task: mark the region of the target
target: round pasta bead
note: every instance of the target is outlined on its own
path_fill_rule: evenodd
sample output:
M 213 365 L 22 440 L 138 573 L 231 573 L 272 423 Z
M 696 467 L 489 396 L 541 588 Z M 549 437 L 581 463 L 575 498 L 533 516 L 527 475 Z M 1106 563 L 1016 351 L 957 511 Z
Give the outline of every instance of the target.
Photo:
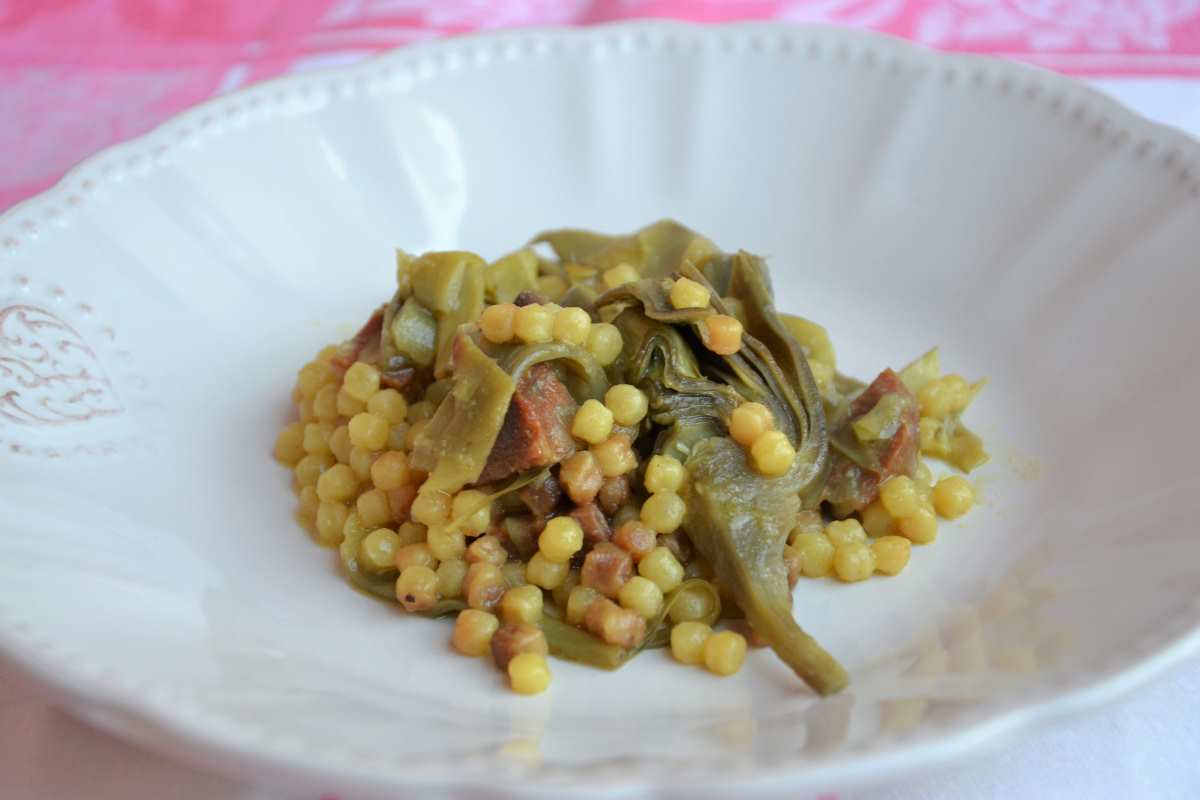
M 879 537 L 896 534 L 896 530 L 894 521 L 891 515 L 877 498 L 860 512 L 861 524 L 868 535 L 872 537 Z
M 712 628 L 703 622 L 686 621 L 677 624 L 672 627 L 670 637 L 670 645 L 672 656 L 681 663 L 689 665 L 701 665 L 704 661 L 705 644 L 712 635 Z
M 461 491 L 453 497 L 451 518 L 458 523 L 459 530 L 469 536 L 481 534 L 489 528 L 491 516 L 491 502 L 487 494 L 479 490 L 470 489 Z
M 426 534 L 426 542 L 434 556 L 440 561 L 455 558 L 462 558 L 466 552 L 465 536 L 461 531 L 452 529 L 444 525 L 430 526 Z
M 441 526 L 449 522 L 452 506 L 452 499 L 448 493 L 441 491 L 420 491 L 413 503 L 410 511 L 411 519 L 428 527 Z
M 507 588 L 501 571 L 495 564 L 477 562 L 469 566 L 462 585 L 463 596 L 469 607 L 491 611 L 495 610 Z
M 336 463 L 332 455 L 327 454 L 315 455 L 310 454 L 305 456 L 298 461 L 295 467 L 294 472 L 297 483 L 300 487 L 315 487 L 322 475 Z
M 627 283 L 633 282 L 639 280 L 639 275 L 635 267 L 627 263 L 623 263 L 604 271 L 602 275 L 602 280 L 606 288 L 611 289 L 616 288 Z
M 313 414 L 319 421 L 334 423 L 338 417 L 337 404 L 337 396 L 339 389 L 336 384 L 330 383 L 322 387 L 313 398 Z
M 926 544 L 936 539 L 937 533 L 937 521 L 933 510 L 927 507 L 922 506 L 917 512 L 910 516 L 897 520 L 896 524 L 900 534 L 915 544 Z
M 681 309 L 706 308 L 710 302 L 710 292 L 705 286 L 684 276 L 674 281 L 669 292 L 669 299 L 673 308 Z
M 576 307 L 567 307 L 555 313 L 552 331 L 553 338 L 566 343 L 578 346 L 586 346 L 591 327 L 591 317 L 584 309 Z
M 478 537 L 466 548 L 466 559 L 468 563 L 484 562 L 493 564 L 497 566 L 502 566 L 508 561 L 508 553 L 500 539 L 494 535 L 489 534 Z
M 623 347 L 623 342 L 620 332 L 614 325 L 607 323 L 595 323 L 590 327 L 586 348 L 602 368 L 612 364 L 620 354 Z
M 364 362 L 356 362 L 347 369 L 343 381 L 343 387 L 350 396 L 365 403 L 379 390 L 381 378 L 380 371 L 373 366 Z
M 298 514 L 305 519 L 310 519 L 315 521 L 321 502 L 313 486 L 302 487 L 298 494 Z
M 629 438 L 623 434 L 614 434 L 599 444 L 593 446 L 592 451 L 603 475 L 607 478 L 615 478 L 637 469 L 637 458 L 633 451 Z
M 304 425 L 303 438 L 303 447 L 306 453 L 310 454 L 319 455 L 330 453 L 329 440 L 335 427 L 329 422 L 311 422 Z
M 390 432 L 390 427 L 387 421 L 381 417 L 368 412 L 363 412 L 350 419 L 348 426 L 351 443 L 355 446 L 368 451 L 378 451 L 384 449 L 388 443 Z
M 539 304 L 531 304 L 517 309 L 514 320 L 514 335 L 524 343 L 543 343 L 551 341 L 553 337 L 553 327 L 554 315 L 550 310 Z
M 421 543 L 426 542 L 427 530 L 425 525 L 410 521 L 406 521 L 397 528 L 397 534 L 401 541 L 402 545 Z
M 591 444 L 598 444 L 606 440 L 612 432 L 614 420 L 612 413 L 601 403 L 594 399 L 588 399 L 576 412 L 571 429 L 572 435 Z
M 643 482 L 646 490 L 652 494 L 660 492 L 677 492 L 682 488 L 686 475 L 686 469 L 678 459 L 668 455 L 653 455 L 649 461 L 646 468 Z
M 316 518 L 316 531 L 318 542 L 325 546 L 334 546 L 340 544 L 343 539 L 343 529 L 350 511 L 344 503 L 321 502 L 317 509 Z
M 480 329 L 486 339 L 494 344 L 502 344 L 511 341 L 515 335 L 515 319 L 518 307 L 511 303 L 505 303 L 490 306 L 484 309 L 479 322 Z
M 740 444 L 746 447 L 751 447 L 760 436 L 774 428 L 774 419 L 772 413 L 765 405 L 755 402 L 747 402 L 740 405 L 735 409 L 730 418 L 729 427 L 731 437 Z
M 734 674 L 739 671 L 745 659 L 747 646 L 745 638 L 736 632 L 728 631 L 723 631 L 711 635 L 704 644 L 704 662 L 706 669 L 717 675 L 726 676 Z
M 542 618 L 544 601 L 542 590 L 536 586 L 530 584 L 526 584 L 521 586 L 510 588 L 504 593 L 500 603 L 500 611 L 502 620 L 506 623 L 522 623 L 537 624 Z
M 339 463 L 348 464 L 353 446 L 350 441 L 348 427 L 345 425 L 340 425 L 334 430 L 329 439 L 329 446 L 330 450 Z
M 353 416 L 366 410 L 366 403 L 350 395 L 343 386 L 337 393 L 336 402 L 336 408 L 339 415 L 348 418 Z
M 686 512 L 686 504 L 680 496 L 673 492 L 660 492 L 650 496 L 643 504 L 640 514 L 641 521 L 654 531 L 661 534 L 672 533 L 681 525 Z
M 433 555 L 428 545 L 423 542 L 402 544 L 397 548 L 394 562 L 397 569 L 402 572 L 411 566 L 423 566 L 432 569 L 438 566 L 437 560 Z M 397 535 L 397 543 L 403 542 L 402 538 Z M 444 563 L 452 563 L 448 561 Z
M 551 591 L 564 581 L 571 565 L 567 562 L 553 562 L 546 558 L 540 550 L 530 558 L 526 566 L 526 578 L 527 582 Z
M 683 579 L 684 571 L 683 567 L 669 549 L 660 545 L 641 559 L 638 563 L 638 573 L 652 581 L 666 594 L 679 586 Z
M 394 389 L 388 388 L 377 392 L 367 401 L 367 411 L 385 420 L 391 426 L 405 421 L 408 409 L 408 405 L 403 395 Z
M 703 343 L 707 349 L 719 355 L 730 355 L 738 352 L 741 348 L 744 329 L 742 323 L 734 317 L 721 314 L 717 314 L 705 318 L 700 324 L 701 338 Z
M 875 564 L 875 571 L 888 575 L 895 575 L 902 571 L 909 561 L 911 549 L 911 542 L 902 536 L 885 535 L 871 543 L 871 548 Z
M 974 491 L 969 482 L 960 476 L 949 476 L 939 481 L 933 488 L 933 504 L 938 514 L 947 519 L 955 519 L 967 513 L 971 508 L 974 502 Z
M 400 423 L 389 426 L 389 435 L 387 447 L 389 450 L 400 451 L 404 449 L 406 445 L 408 431 L 410 427 L 407 423 Z
M 561 516 L 550 520 L 538 538 L 539 553 L 546 560 L 555 563 L 563 563 L 568 561 L 582 549 L 584 536 L 582 528 L 576 520 L 568 516 Z
M 907 476 L 899 475 L 890 478 L 883 482 L 879 489 L 879 500 L 891 516 L 896 519 L 911 516 L 921 507 L 922 501 L 914 481 Z
M 377 454 L 367 450 L 352 445 L 348 464 L 357 479 L 364 482 L 370 479 L 370 470 Z
M 550 685 L 551 675 L 546 657 L 535 653 L 520 653 L 513 657 L 508 665 L 507 670 L 512 689 L 519 694 L 531 695 L 541 693 Z
M 351 468 L 341 464 L 335 464 L 321 473 L 316 483 L 317 494 L 324 502 L 345 502 L 351 499 L 357 491 L 359 484 L 358 480 Z
M 406 453 L 394 450 L 385 452 L 372 462 L 370 470 L 370 477 L 375 487 L 386 492 L 397 489 L 409 483 L 410 473 Z
M 711 595 L 697 588 L 690 588 L 677 589 L 672 595 L 669 615 L 672 622 L 676 624 L 705 619 L 714 612 L 714 601 Z
M 828 575 L 833 567 L 835 548 L 826 535 L 822 532 L 807 532 L 795 537 L 791 546 L 800 553 L 802 574 L 811 578 L 819 578 Z
M 379 528 L 370 533 L 360 541 L 357 555 L 358 561 L 363 567 L 372 572 L 381 573 L 389 571 L 395 568 L 397 551 L 399 550 L 399 539 L 393 531 L 385 528 Z M 360 522 L 365 526 L 365 522 Z
M 303 448 L 304 430 L 304 424 L 298 421 L 289 424 L 282 429 L 277 437 L 274 450 L 274 455 L 277 460 L 286 465 L 293 467 L 305 456 L 307 451 Z
M 867 536 L 865 530 L 859 521 L 854 519 L 847 519 L 829 523 L 824 530 L 825 534 L 835 548 L 850 544 L 866 542 Z
M 435 571 L 438 578 L 438 591 L 440 596 L 446 598 L 458 598 L 462 596 L 462 588 L 469 566 L 463 559 L 449 559 L 438 564 Z
M 487 655 L 490 651 L 491 640 L 500 624 L 496 616 L 488 612 L 476 609 L 466 609 L 461 611 L 456 619 L 452 637 L 452 644 L 455 650 L 468 657 L 477 657 Z
M 314 361 L 305 365 L 299 370 L 296 385 L 303 397 L 311 399 L 324 385 L 336 381 L 336 375 L 331 365 L 325 361 Z
M 404 449 L 410 451 L 414 448 L 415 444 L 428 424 L 428 419 L 424 419 L 416 422 L 411 422 L 405 435 L 404 444 Z
M 648 399 L 646 394 L 636 387 L 629 384 L 617 384 L 608 389 L 605 395 L 605 406 L 611 411 L 616 423 L 626 426 L 636 425 L 644 419 L 648 411 Z
M 870 576 L 875 570 L 874 556 L 872 550 L 867 544 L 860 542 L 855 542 L 838 547 L 835 552 L 834 563 L 834 571 L 838 578 L 845 582 L 854 582 L 864 580 Z
M 565 613 L 567 621 L 576 625 L 583 624 L 588 609 L 594 601 L 601 597 L 600 593 L 590 587 L 578 585 L 571 590 L 566 603 Z
M 380 527 L 392 521 L 392 515 L 386 493 L 378 489 L 372 489 L 359 495 L 356 502 L 356 510 L 360 519 L 365 526 L 372 528 Z
M 407 611 L 414 612 L 430 610 L 437 602 L 437 577 L 433 570 L 422 566 L 412 566 L 401 573 L 397 579 L 395 589 L 397 598 Z
M 791 442 L 782 431 L 768 431 L 761 435 L 751 447 L 750 460 L 755 470 L 760 474 L 770 477 L 776 477 L 784 474 L 790 470 L 796 457 L 796 452 Z
M 658 615 L 662 608 L 664 600 L 663 592 L 657 585 L 648 579 L 641 576 L 634 576 L 624 583 L 618 593 L 618 600 L 622 606 L 636 612 L 647 620 L 652 619 Z

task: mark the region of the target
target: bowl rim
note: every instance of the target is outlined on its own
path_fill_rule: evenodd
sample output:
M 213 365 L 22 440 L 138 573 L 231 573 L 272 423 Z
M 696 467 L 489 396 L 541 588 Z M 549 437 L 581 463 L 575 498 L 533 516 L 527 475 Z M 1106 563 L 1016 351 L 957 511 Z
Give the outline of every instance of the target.
M 1176 128 L 1149 120 L 1091 86 L 1038 67 L 978 55 L 942 52 L 886 34 L 825 26 L 756 21 L 709 25 L 667 20 L 630 20 L 590 26 L 521 28 L 450 37 L 401 46 L 348 65 L 279 76 L 202 102 L 173 116 L 142 135 L 105 148 L 74 165 L 54 186 L 0 213 L 0 267 L 18 262 L 61 229 L 66 217 L 87 206 L 91 194 L 102 185 L 129 187 L 125 174 L 157 170 L 169 148 L 202 131 L 220 137 L 223 125 L 253 124 L 254 111 L 321 92 L 317 109 L 375 81 L 402 81 L 397 93 L 461 65 L 472 52 L 489 48 L 501 58 L 515 58 L 556 46 L 619 48 L 702 42 L 706 47 L 821 48 L 843 58 L 867 59 L 939 72 L 947 81 L 997 83 L 1037 93 L 1090 119 L 1142 155 L 1161 155 L 1153 165 L 1173 170 L 1189 184 L 1191 199 L 1200 197 L 1200 142 Z M 37 631 L 0 604 L 0 661 L 22 672 L 67 707 L 95 725 L 163 753 L 226 773 L 263 778 L 265 767 L 277 782 L 318 781 L 390 791 L 456 789 L 550 797 L 563 789 L 562 777 L 580 778 L 570 767 L 490 781 L 438 773 L 401 775 L 391 768 L 315 754 L 181 700 L 165 687 L 108 669 Z M 724 778 L 706 774 L 701 782 L 673 779 L 670 789 L 738 787 L 749 792 L 859 785 L 983 752 L 1037 725 L 1089 710 L 1120 697 L 1200 653 L 1200 605 L 1199 601 L 1113 664 L 1101 665 L 1084 681 L 1051 698 L 1026 700 L 981 720 L 871 752 L 853 752 L 819 763 L 792 762 L 756 775 L 739 771 Z M 663 784 L 632 771 L 624 779 L 572 784 L 579 796 L 655 796 Z

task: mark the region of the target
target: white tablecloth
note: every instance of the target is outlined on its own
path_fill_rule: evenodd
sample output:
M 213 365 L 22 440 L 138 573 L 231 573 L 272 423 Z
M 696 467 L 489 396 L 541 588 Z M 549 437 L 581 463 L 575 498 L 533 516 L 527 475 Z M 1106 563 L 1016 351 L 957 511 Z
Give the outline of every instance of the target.
M 839 794 L 839 800 L 914 800 L 988 798 L 1062 798 L 1186 800 L 1200 799 L 1200 662 L 1192 662 L 1111 707 L 1026 734 L 1003 749 L 940 771 L 885 787 Z M 0 800 L 320 800 L 320 790 L 293 796 L 195 771 L 102 734 L 49 706 L 32 685 L 0 669 Z M 1143 113 L 1200 135 L 1200 81 L 1122 79 L 1096 82 L 1104 89 Z

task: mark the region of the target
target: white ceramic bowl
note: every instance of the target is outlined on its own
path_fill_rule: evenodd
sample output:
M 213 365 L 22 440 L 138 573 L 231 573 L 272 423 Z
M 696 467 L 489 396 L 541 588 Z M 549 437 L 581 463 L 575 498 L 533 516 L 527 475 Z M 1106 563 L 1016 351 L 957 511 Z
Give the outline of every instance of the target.
M 837 789 L 950 758 L 1051 717 L 1111 698 L 1196 650 L 1200 588 L 1195 417 L 1200 232 L 1196 144 L 1058 76 L 993 61 L 938 55 L 887 39 L 818 28 L 645 24 L 563 31 L 526 31 L 412 47 L 349 69 L 278 80 L 199 106 L 144 137 L 88 160 L 54 189 L 0 218 L 0 647 L 91 721 L 218 768 L 345 794 L 420 789 L 427 798 L 474 786 L 509 793 L 604 795 L 645 791 L 692 797 Z M 805 580 L 796 590 L 796 615 L 851 668 L 854 684 L 845 694 L 817 702 L 768 651 L 754 651 L 739 676 L 720 680 L 651 652 L 614 675 L 556 662 L 553 689 L 533 699 L 507 693 L 498 674 L 447 652 L 448 624 L 404 617 L 345 588 L 330 559 L 293 524 L 287 474 L 268 457 L 296 367 L 322 344 L 346 335 L 390 289 L 392 250 L 466 246 L 494 256 L 542 228 L 572 224 L 622 232 L 664 215 L 682 220 L 724 244 L 770 255 L 781 305 L 828 324 L 847 370 L 866 377 L 940 342 L 949 368 L 992 380 L 971 416 L 996 453 L 980 475 L 984 506 L 917 553 L 902 578 L 850 585 Z

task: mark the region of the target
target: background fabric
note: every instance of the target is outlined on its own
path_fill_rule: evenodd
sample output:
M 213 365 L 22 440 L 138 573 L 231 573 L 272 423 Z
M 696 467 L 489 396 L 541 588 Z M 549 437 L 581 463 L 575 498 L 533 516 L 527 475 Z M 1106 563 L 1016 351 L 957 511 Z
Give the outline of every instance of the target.
M 640 17 L 664 17 L 709 22 L 748 19 L 771 19 L 869 28 L 912 39 L 937 48 L 1002 55 L 1081 75 L 1200 75 L 1200 0 L 609 0 L 176 0 L 0 0 L 0 210 L 46 187 L 81 158 L 109 144 L 137 135 L 178 111 L 215 94 L 285 72 L 357 60 L 387 48 L 434 37 L 509 26 L 588 24 Z

